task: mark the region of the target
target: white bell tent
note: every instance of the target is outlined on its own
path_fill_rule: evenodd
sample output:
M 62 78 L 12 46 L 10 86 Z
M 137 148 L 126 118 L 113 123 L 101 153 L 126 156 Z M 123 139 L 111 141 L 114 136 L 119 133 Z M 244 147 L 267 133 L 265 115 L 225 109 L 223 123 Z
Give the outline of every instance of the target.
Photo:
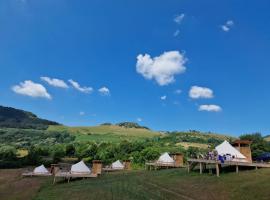
M 162 154 L 159 158 L 157 162 L 160 163 L 173 164 L 176 162 L 172 159 L 174 158 L 171 158 L 167 152 L 166 152 Z
M 41 165 L 41 166 L 36 167 L 33 172 L 35 174 L 50 174 L 48 170 L 43 166 L 45 165 Z
M 124 169 L 124 165 L 118 160 L 112 163 L 112 169 Z
M 215 148 L 218 153 L 218 155 L 224 156 L 229 155 L 233 157 L 232 161 L 236 161 L 247 162 L 246 157 L 235 148 L 227 141 L 225 140 L 224 142 L 219 145 Z
M 70 173 L 75 174 L 90 174 L 91 172 L 91 171 L 86 165 L 83 161 L 81 161 L 71 166 L 71 170 Z

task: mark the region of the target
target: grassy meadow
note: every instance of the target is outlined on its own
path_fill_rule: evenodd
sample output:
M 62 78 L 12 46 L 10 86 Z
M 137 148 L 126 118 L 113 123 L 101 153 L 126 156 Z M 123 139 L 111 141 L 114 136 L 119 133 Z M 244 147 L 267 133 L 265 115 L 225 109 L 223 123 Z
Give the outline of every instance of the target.
M 270 175 L 270 170 L 266 169 L 242 171 L 238 174 L 232 173 L 222 173 L 218 179 L 216 176 L 207 174 L 200 175 L 196 171 L 188 175 L 185 169 L 170 169 L 172 170 L 148 171 L 143 171 L 119 172 L 108 174 L 104 174 L 96 179 L 75 180 L 68 183 L 59 180 L 56 185 L 52 185 L 52 178 L 21 178 L 17 170 L 0 170 L 0 195 L 3 199 L 18 200 L 22 199 L 45 200 L 69 200 L 78 199 L 93 200 L 97 199 L 101 200 L 122 199 L 144 200 L 153 199 L 157 200 L 162 199 L 215 200 L 251 200 L 255 199 L 262 200 L 268 200 L 270 195 L 270 183 L 269 179 Z
M 156 136 L 161 136 L 161 134 L 157 132 L 146 129 L 138 128 L 127 128 L 114 125 L 106 126 L 106 125 L 87 127 L 73 127 L 61 126 L 53 125 L 48 127 L 47 131 L 62 132 L 68 132 L 76 136 L 76 141 L 86 141 L 107 142 L 118 142 L 125 139 L 132 140 L 141 140 L 149 138 L 152 138 Z

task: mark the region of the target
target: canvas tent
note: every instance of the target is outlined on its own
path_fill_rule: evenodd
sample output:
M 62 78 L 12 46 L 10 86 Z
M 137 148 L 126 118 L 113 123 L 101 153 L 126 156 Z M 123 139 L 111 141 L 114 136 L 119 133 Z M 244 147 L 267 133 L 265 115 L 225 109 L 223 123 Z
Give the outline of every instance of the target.
M 45 165 L 41 165 L 41 166 L 36 167 L 33 172 L 35 174 L 50 174 L 48 170 L 43 166 Z
M 246 157 L 242 154 L 227 141 L 225 140 L 224 142 L 219 145 L 215 148 L 218 153 L 218 155 L 225 156 L 223 155 L 227 156 L 225 155 L 232 155 L 230 156 L 235 157 L 231 160 L 234 161 L 247 162 Z
M 165 153 L 163 153 L 159 158 L 157 162 L 158 163 L 175 164 L 174 163 L 176 162 L 172 159 L 174 158 L 171 158 L 167 152 Z
M 124 165 L 118 160 L 112 163 L 112 169 L 124 169 Z
M 83 161 L 81 161 L 71 166 L 71 169 L 70 173 L 73 174 L 90 174 L 91 172 L 91 171 L 86 165 Z

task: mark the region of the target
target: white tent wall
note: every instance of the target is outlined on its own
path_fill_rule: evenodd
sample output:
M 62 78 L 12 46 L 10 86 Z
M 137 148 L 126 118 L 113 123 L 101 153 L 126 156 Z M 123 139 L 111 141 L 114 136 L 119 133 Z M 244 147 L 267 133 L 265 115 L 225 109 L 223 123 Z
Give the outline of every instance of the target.
M 124 169 L 124 165 L 118 160 L 113 163 L 112 164 L 112 169 Z
M 160 163 L 171 163 L 172 164 L 176 162 L 172 159 L 174 158 L 171 158 L 167 152 L 165 153 L 163 153 L 159 158 L 157 162 Z
M 39 165 L 41 166 L 36 167 L 33 172 L 33 173 L 38 174 L 49 174 L 49 172 L 45 167 L 44 165 Z
M 242 154 L 227 141 L 225 140 L 224 142 L 219 145 L 215 148 L 218 153 L 218 155 L 222 155 L 221 156 L 229 154 L 230 155 L 236 157 L 232 160 L 235 161 L 240 161 L 245 162 L 247 161 L 245 156 Z
M 71 170 L 70 172 L 74 174 L 78 173 L 79 174 L 90 174 L 91 172 L 91 171 L 86 165 L 83 161 L 81 161 L 77 163 L 73 165 L 72 164 Z

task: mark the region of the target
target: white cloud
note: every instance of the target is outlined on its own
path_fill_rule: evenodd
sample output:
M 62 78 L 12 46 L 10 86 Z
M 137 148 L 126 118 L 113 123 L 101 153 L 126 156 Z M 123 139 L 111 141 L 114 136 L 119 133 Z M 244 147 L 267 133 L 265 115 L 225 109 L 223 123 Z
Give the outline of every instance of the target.
M 80 111 L 79 114 L 81 116 L 85 115 L 85 112 L 84 111 Z
M 170 52 L 165 52 L 159 56 L 158 57 L 150 58 L 152 57 L 148 54 L 144 54 L 146 55 L 139 54 L 137 57 L 136 69 L 138 73 L 140 73 L 145 78 L 150 80 L 152 79 L 156 80 L 157 83 L 162 86 L 167 85 L 175 81 L 174 76 L 177 74 L 184 73 L 186 69 L 187 68 L 183 65 L 185 64 L 187 60 L 184 55 L 185 54 L 182 54 L 178 51 L 168 51 Z
M 181 94 L 182 92 L 182 90 L 178 89 L 176 91 L 175 89 L 175 94 Z
M 162 100 L 166 100 L 167 98 L 167 96 L 165 95 L 163 96 L 161 96 L 160 99 Z
M 89 93 L 93 92 L 93 88 L 91 87 L 81 87 L 79 83 L 75 81 L 74 82 L 71 78 L 69 81 L 74 88 L 79 91 L 85 93 Z
M 199 110 L 200 111 L 214 112 L 218 112 L 222 111 L 222 108 L 220 106 L 216 105 L 200 105 Z
M 110 91 L 107 87 L 103 87 L 98 90 L 101 95 L 108 96 L 110 95 Z
M 143 119 L 141 118 L 137 118 L 138 123 L 139 122 L 143 121 Z
M 55 87 L 64 88 L 68 88 L 68 86 L 65 82 L 65 81 L 59 79 L 47 77 L 40 77 L 41 79 L 42 80 L 46 82 L 50 85 Z
M 13 86 L 12 89 L 15 93 L 27 96 L 34 97 L 39 97 L 43 98 L 52 99 L 51 95 L 49 94 L 44 86 L 40 84 L 32 82 L 31 80 L 24 80 L 26 81 L 22 82 L 18 85 Z
M 234 24 L 235 23 L 231 20 L 229 20 L 223 25 L 221 25 L 221 29 L 225 32 L 231 31 L 230 30 Z
M 183 20 L 185 16 L 185 14 L 181 13 L 183 14 L 177 15 L 175 16 L 174 21 L 175 23 L 180 24 L 181 24 L 181 23 Z
M 178 29 L 174 32 L 173 36 L 175 37 L 179 36 L 180 32 L 180 30 Z
M 189 92 L 189 96 L 194 99 L 205 98 L 212 98 L 214 97 L 213 92 L 210 88 L 196 86 L 192 86 Z

